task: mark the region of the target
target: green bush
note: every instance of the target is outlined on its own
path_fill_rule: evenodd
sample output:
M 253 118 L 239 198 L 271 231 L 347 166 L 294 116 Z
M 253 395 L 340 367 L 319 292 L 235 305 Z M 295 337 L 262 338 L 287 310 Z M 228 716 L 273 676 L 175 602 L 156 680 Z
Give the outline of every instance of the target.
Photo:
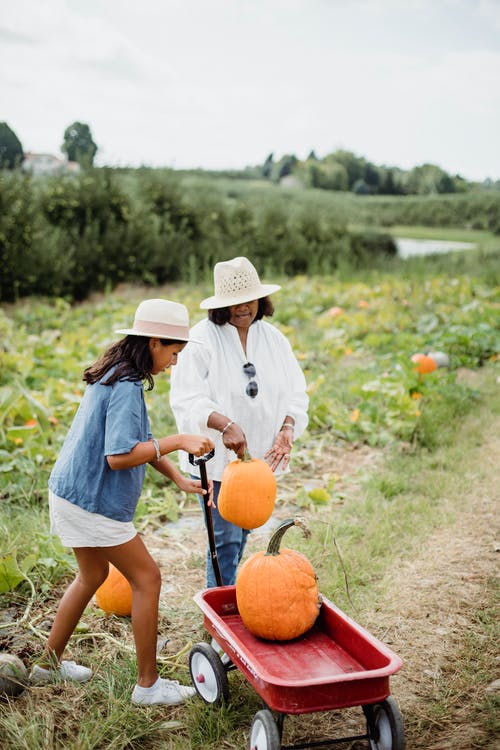
M 374 198 L 317 190 L 289 190 L 261 181 L 241 181 L 143 168 L 138 170 L 92 169 L 78 176 L 33 177 L 14 172 L 0 174 L 0 260 L 2 264 L 0 300 L 9 301 L 35 294 L 81 300 L 96 290 L 111 289 L 124 280 L 155 285 L 183 280 L 193 284 L 211 279 L 214 263 L 240 254 L 250 257 L 264 277 L 325 274 L 343 270 L 375 267 L 397 253 L 392 239 L 375 228 L 398 224 L 438 226 L 474 226 L 498 232 L 500 196 L 490 191 L 446 196 Z M 369 227 L 371 231 L 349 230 L 349 225 Z

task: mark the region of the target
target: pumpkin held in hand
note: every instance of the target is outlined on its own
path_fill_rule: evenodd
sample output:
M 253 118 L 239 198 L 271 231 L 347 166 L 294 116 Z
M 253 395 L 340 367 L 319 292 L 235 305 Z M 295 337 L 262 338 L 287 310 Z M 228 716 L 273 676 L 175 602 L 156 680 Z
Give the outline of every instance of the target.
M 236 597 L 239 613 L 244 624 L 251 633 L 264 639 L 284 641 L 299 637 L 312 627 L 319 613 L 321 605 L 321 598 L 314 569 L 309 560 L 300 552 L 285 548 L 280 551 L 280 542 L 286 530 L 295 525 L 300 526 L 308 534 L 303 520 L 299 518 L 287 520 L 280 524 L 272 536 L 266 551 L 259 551 L 246 560 L 238 572 L 236 583 Z
M 108 576 L 104 582 L 97 590 L 95 594 L 96 604 L 107 614 L 114 614 L 120 616 L 130 616 L 132 608 L 132 591 L 129 583 L 120 571 L 110 563 Z
M 217 507 L 220 514 L 227 521 L 245 529 L 254 529 L 263 525 L 270 517 L 273 511 L 277 492 L 275 475 L 267 463 L 260 459 L 251 458 L 248 454 L 242 459 L 237 459 L 226 466 L 221 479 L 221 488 L 218 496 Z

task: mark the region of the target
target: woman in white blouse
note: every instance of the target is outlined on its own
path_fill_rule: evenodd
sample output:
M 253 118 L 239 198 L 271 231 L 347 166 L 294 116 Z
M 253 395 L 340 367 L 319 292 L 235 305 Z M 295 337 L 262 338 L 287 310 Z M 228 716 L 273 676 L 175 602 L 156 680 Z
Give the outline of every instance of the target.
M 262 284 L 256 270 L 246 257 L 239 257 L 215 264 L 214 273 L 215 294 L 201 302 L 200 308 L 208 310 L 208 317 L 191 328 L 191 335 L 203 345 L 187 345 L 171 375 L 170 402 L 180 433 L 206 433 L 215 444 L 215 457 L 206 464 L 208 477 L 214 481 L 213 500 L 216 507 L 223 469 L 237 456 L 241 458 L 246 448 L 252 457 L 266 460 L 277 475 L 288 471 L 293 440 L 303 434 L 308 422 L 308 399 L 304 375 L 287 339 L 276 327 L 262 319 L 275 311 L 269 296 L 282 287 L 275 284 Z M 249 532 L 224 520 L 214 507 L 212 513 L 218 561 L 223 585 L 235 584 L 237 566 L 241 559 Z M 217 586 L 210 554 L 207 548 L 206 586 Z M 187 454 L 180 452 L 182 470 L 193 473 Z

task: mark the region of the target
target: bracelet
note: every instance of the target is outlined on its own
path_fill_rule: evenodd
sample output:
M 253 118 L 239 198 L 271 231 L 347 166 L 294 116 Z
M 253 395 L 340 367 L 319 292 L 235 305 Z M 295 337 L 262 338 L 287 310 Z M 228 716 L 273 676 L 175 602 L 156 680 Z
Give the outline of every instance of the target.
M 160 448 L 158 440 L 154 438 L 151 438 L 151 440 L 154 446 L 156 454 L 156 460 L 160 460 L 161 456 Z
M 280 429 L 281 432 L 284 429 L 289 428 L 293 430 L 294 430 L 295 426 L 293 423 L 285 421 Z
M 221 431 L 221 435 L 223 435 L 230 426 L 234 424 L 234 420 L 233 422 L 232 420 L 228 422 Z

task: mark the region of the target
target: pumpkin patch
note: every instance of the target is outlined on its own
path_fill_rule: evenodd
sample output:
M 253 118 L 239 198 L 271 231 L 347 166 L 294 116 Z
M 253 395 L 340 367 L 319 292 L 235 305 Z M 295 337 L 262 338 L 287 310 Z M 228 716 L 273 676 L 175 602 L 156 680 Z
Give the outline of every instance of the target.
M 104 582 L 97 590 L 95 594 L 95 599 L 98 606 L 107 614 L 114 614 L 120 616 L 130 616 L 132 608 L 132 591 L 129 582 L 117 568 L 110 564 L 108 576 Z
M 285 548 L 280 550 L 280 543 L 285 532 L 293 526 L 299 526 L 308 534 L 303 519 L 296 518 L 285 521 L 279 525 L 271 538 L 266 551 L 259 551 L 246 560 L 238 572 L 236 583 L 236 596 L 239 613 L 244 624 L 252 634 L 268 640 L 285 641 L 300 637 L 312 627 L 320 611 L 321 603 L 316 574 L 310 561 L 300 552 Z
M 222 475 L 221 486 L 217 504 L 219 513 L 225 520 L 245 529 L 254 529 L 263 525 L 270 517 L 273 511 L 277 492 L 275 475 L 267 463 L 260 459 L 252 458 L 248 455 L 241 459 L 237 459 L 226 466 Z

